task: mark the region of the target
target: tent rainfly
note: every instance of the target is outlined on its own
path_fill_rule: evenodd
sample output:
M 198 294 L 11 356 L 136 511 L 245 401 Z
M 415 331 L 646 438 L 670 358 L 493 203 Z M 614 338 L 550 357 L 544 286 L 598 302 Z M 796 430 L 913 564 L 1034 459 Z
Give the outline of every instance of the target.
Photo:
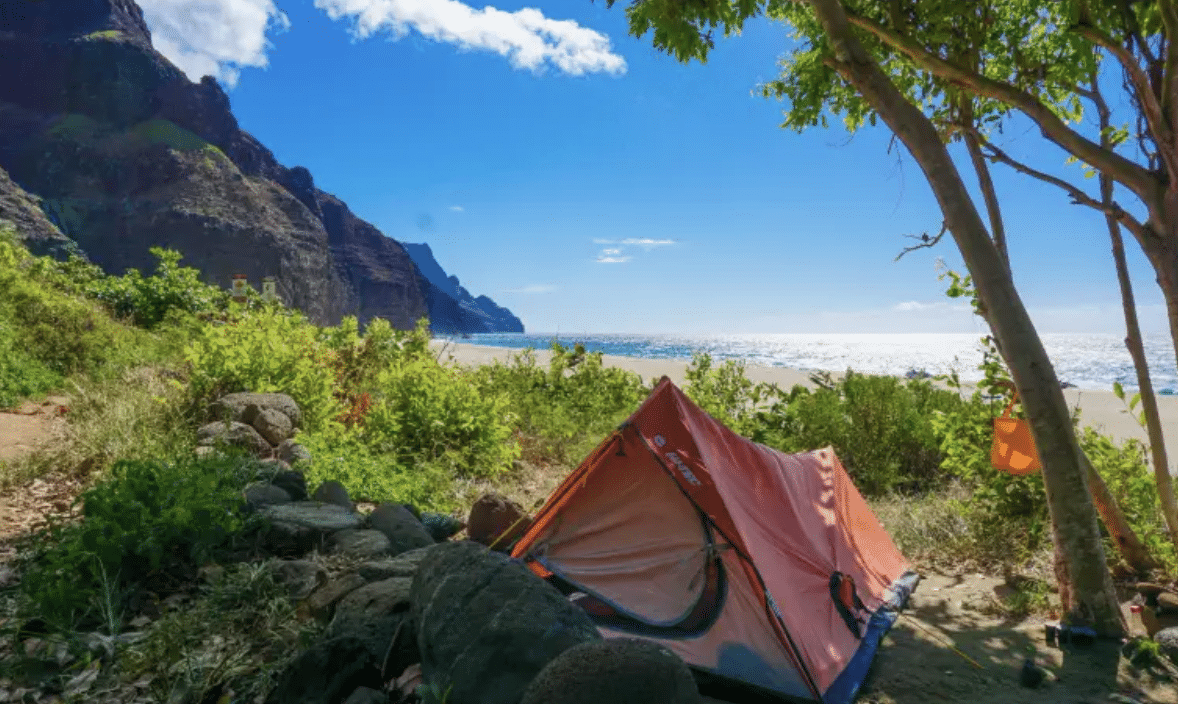
M 881 641 L 919 581 L 830 448 L 790 456 L 741 437 L 705 413 L 665 376 L 640 408 L 608 438 L 553 492 L 511 552 L 591 615 L 603 636 L 656 640 L 683 658 L 702 680 L 734 685 L 773 698 L 849 704 L 859 691 Z

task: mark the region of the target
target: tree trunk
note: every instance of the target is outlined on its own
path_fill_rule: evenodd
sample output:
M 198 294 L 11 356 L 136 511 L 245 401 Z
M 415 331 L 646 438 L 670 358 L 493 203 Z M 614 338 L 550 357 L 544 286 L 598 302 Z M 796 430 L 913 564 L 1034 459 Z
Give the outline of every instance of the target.
M 1158 565 L 1147 549 L 1129 525 L 1124 515 L 1102 478 L 1086 455 L 1081 451 L 1081 457 L 1086 473 L 1094 505 L 1126 564 L 1135 572 L 1144 574 Z
M 1125 343 L 1133 359 L 1139 387 L 1142 407 L 1145 416 L 1151 455 L 1161 508 L 1173 543 L 1178 547 L 1178 512 L 1176 508 L 1173 481 L 1168 468 L 1168 460 L 1156 397 L 1152 385 L 1137 316 L 1134 296 L 1126 262 L 1120 227 L 1114 216 L 1106 214 L 1116 269 L 1121 291 L 1126 325 Z M 1113 181 L 1104 174 L 1100 175 L 1102 200 L 1106 203 L 1112 203 L 1113 191 Z
M 1060 587 L 1071 595 L 1067 616 L 1069 623 L 1090 625 L 1103 635 L 1120 636 L 1126 630 L 1106 564 L 1096 515 L 1067 406 L 1055 372 L 999 254 L 949 154 L 929 119 L 902 95 L 854 36 L 840 0 L 808 0 L 826 30 L 834 55 L 831 65 L 850 82 L 903 142 L 926 176 L 972 277 L 980 299 L 990 313 L 991 327 L 1018 387 L 1044 467 L 1043 473 L 1055 540 L 1066 563 L 1066 583 Z

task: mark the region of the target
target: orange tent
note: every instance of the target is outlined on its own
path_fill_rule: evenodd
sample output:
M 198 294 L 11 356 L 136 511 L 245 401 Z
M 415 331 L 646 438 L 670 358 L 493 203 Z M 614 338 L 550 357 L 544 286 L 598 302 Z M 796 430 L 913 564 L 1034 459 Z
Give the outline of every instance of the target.
M 881 641 L 919 581 L 859 493 L 830 448 L 791 456 L 742 438 L 706 414 L 665 376 L 642 406 L 556 489 L 511 553 L 579 604 L 595 621 L 604 637 L 638 637 L 657 641 L 680 655 L 705 680 L 729 683 L 763 694 L 839 704 L 853 701 Z

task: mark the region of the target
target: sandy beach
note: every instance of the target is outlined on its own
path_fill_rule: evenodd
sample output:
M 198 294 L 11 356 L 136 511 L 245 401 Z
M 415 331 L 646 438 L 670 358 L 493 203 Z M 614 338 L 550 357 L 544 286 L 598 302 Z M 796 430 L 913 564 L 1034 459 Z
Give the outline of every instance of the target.
M 1070 408 L 1080 407 L 1082 426 L 1091 426 L 1118 439 L 1138 438 L 1145 441 L 1146 433 L 1126 411 L 1124 404 L 1110 391 L 1071 389 L 1063 390 Z M 444 361 L 447 357 L 460 365 L 477 366 L 497 361 L 505 362 L 520 350 L 436 340 L 431 344 Z M 680 385 L 685 382 L 685 372 L 689 364 L 683 361 L 647 359 L 610 355 L 603 355 L 603 362 L 607 365 L 635 372 L 645 380 L 667 376 Z M 812 386 L 808 372 L 781 367 L 747 365 L 745 369 L 747 377 L 754 381 L 774 383 L 787 390 L 797 384 Z M 1162 396 L 1158 399 L 1171 467 L 1178 456 L 1178 396 Z M 547 365 L 550 355 L 548 350 L 536 350 L 535 355 L 540 364 Z

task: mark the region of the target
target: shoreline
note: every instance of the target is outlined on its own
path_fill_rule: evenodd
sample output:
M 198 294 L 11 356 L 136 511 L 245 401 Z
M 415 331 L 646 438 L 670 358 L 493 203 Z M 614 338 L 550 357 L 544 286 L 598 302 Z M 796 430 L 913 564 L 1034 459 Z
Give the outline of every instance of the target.
M 1110 391 L 1070 388 L 1062 390 L 1070 410 L 1081 408 L 1081 427 L 1092 427 L 1119 440 L 1136 439 L 1147 441 L 1147 434 L 1125 410 L 1124 404 Z M 497 361 L 505 363 L 521 349 L 471 344 L 438 338 L 430 342 L 431 347 L 443 362 L 448 358 L 462 366 L 477 367 Z M 605 354 L 602 361 L 606 366 L 619 368 L 639 374 L 644 382 L 666 375 L 677 385 L 683 386 L 690 362 L 668 359 L 650 359 Z M 787 390 L 798 384 L 811 388 L 810 372 L 783 367 L 745 364 L 745 376 L 755 382 L 774 383 Z M 1168 454 L 1172 456 L 1178 446 L 1178 396 L 1157 396 Z M 551 356 L 550 350 L 534 350 L 538 365 L 547 366 Z M 962 386 L 965 393 L 972 393 L 974 385 L 963 381 Z M 842 373 L 832 373 L 832 378 L 842 378 Z

